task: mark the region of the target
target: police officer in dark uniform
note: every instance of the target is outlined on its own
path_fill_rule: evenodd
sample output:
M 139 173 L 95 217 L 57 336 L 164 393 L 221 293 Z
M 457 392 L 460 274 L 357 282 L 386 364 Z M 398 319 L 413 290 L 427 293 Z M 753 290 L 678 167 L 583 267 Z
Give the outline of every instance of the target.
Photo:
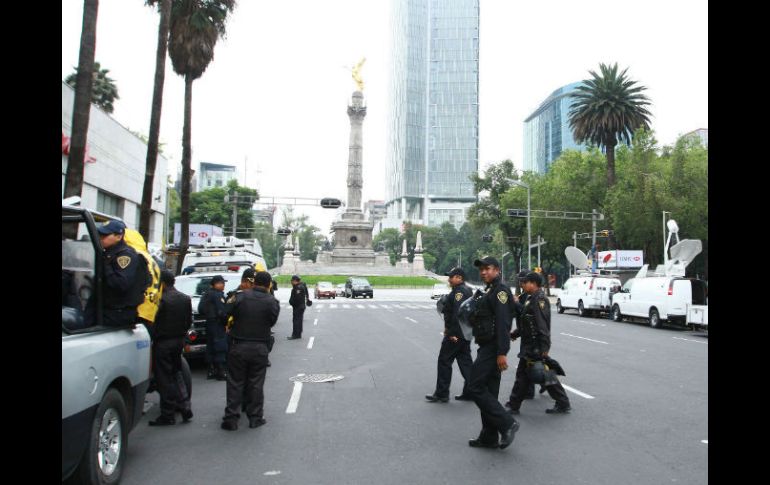
M 524 289 L 529 295 L 524 306 L 523 317 L 519 320 L 517 329 L 512 332 L 511 339 L 521 338 L 521 349 L 518 355 L 520 360 L 517 368 L 516 379 L 510 400 L 511 413 L 518 414 L 524 395 L 524 390 L 528 388 L 531 382 L 528 367 L 538 365 L 548 358 L 551 344 L 550 337 L 550 303 L 545 296 L 542 287 L 542 278 L 538 273 L 529 272 L 524 279 Z M 545 377 L 543 382 L 549 394 L 556 402 L 554 407 L 545 411 L 549 414 L 568 413 L 571 409 L 570 402 L 563 387 L 558 380 L 554 371 L 550 369 L 544 372 Z
M 518 298 L 518 301 L 514 302 L 517 314 L 516 319 L 516 328 L 520 327 L 520 320 L 523 314 L 524 306 L 529 295 L 523 290 L 524 280 L 526 276 L 531 270 L 526 269 L 521 271 L 517 275 L 518 285 L 521 289 L 521 293 Z M 534 399 L 534 383 L 530 382 L 528 387 L 524 395 L 524 399 Z M 506 408 L 510 409 L 511 405 L 511 399 L 504 404 Z M 513 396 L 517 383 L 515 382 L 510 394 L 510 396 Z M 540 393 L 545 392 L 545 387 L 541 385 Z M 517 329 L 514 329 L 511 335 L 513 341 L 514 340 L 513 336 Z
M 270 329 L 276 324 L 280 310 L 279 301 L 269 294 L 270 274 L 266 272 L 256 272 L 248 267 L 242 275 L 242 280 L 254 282 L 254 289 L 239 290 L 228 299 L 225 310 L 227 317 L 233 316 L 233 322 L 230 331 L 231 344 L 228 355 L 227 404 L 221 427 L 226 430 L 236 430 L 240 417 L 241 403 L 245 392 L 249 398 L 246 408 L 250 428 L 256 428 L 267 422 L 263 417 L 263 408 L 264 398 L 263 389 L 266 373 L 270 342 Z
M 292 288 L 289 303 L 293 309 L 293 328 L 292 335 L 287 337 L 288 340 L 301 339 L 301 335 L 303 330 L 303 319 L 306 306 L 310 305 L 310 300 L 307 286 L 300 279 L 299 275 L 293 275 L 291 279 Z
M 510 288 L 503 283 L 500 273 L 500 264 L 495 258 L 488 256 L 474 262 L 474 266 L 479 267 L 481 278 L 486 284 L 485 292 L 479 298 L 476 311 L 471 320 L 474 338 L 479 346 L 476 359 L 472 364 L 468 392 L 481 411 L 482 429 L 478 437 L 469 441 L 470 447 L 505 448 L 511 444 L 520 425 L 504 408 L 498 400 L 501 372 L 508 368 L 506 355 L 510 347 L 510 328 L 515 309 Z M 501 437 L 498 444 L 498 432 Z
M 472 296 L 472 291 L 465 283 L 465 272 L 460 268 L 456 267 L 449 271 L 446 275 L 452 288 L 448 298 L 448 304 L 443 308 L 444 324 L 444 336 L 438 358 L 437 371 L 437 381 L 434 393 L 424 397 L 430 402 L 448 402 L 452 373 L 452 365 L 455 359 L 465 382 L 462 394 L 455 396 L 456 400 L 472 400 L 468 392 L 468 380 L 470 376 L 470 369 L 473 363 L 471 355 L 470 342 L 464 338 L 457 315 L 461 303 Z
M 176 376 L 182 369 L 181 357 L 185 341 L 185 337 L 192 324 L 192 313 L 191 298 L 174 287 L 175 277 L 169 270 L 162 270 L 160 280 L 163 285 L 163 293 L 153 327 L 152 352 L 153 372 L 160 397 L 160 416 L 155 420 L 147 423 L 151 426 L 175 425 L 175 412 L 180 412 L 184 422 L 189 422 L 193 415 L 191 410 L 190 399 L 183 381 Z
M 104 293 L 103 326 L 122 326 L 134 324 L 137 320 L 137 308 L 144 300 L 144 293 L 146 289 L 152 282 L 144 258 L 139 255 L 123 240 L 126 226 L 122 221 L 112 220 L 97 228 L 104 251 Z
M 220 275 L 215 275 L 210 282 L 211 287 L 201 296 L 198 306 L 198 313 L 206 318 L 206 358 L 208 362 L 208 370 L 207 379 L 226 380 L 225 364 L 227 352 L 227 338 L 225 330 L 225 296 L 223 291 L 225 286 L 225 279 Z

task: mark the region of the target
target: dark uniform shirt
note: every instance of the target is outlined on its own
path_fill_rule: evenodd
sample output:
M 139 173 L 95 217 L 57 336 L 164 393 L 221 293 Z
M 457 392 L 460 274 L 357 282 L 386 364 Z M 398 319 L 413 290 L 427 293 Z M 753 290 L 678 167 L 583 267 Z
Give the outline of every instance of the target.
M 304 283 L 301 282 L 296 285 L 292 286 L 290 299 L 289 304 L 294 307 L 305 307 L 306 302 L 309 298 L 307 287 Z
M 223 292 L 215 289 L 212 287 L 207 290 L 202 296 L 198 305 L 198 313 L 205 318 L 208 323 L 224 323 L 223 319 L 225 312 L 225 298 Z
M 479 305 L 485 305 L 494 316 L 495 328 L 495 337 L 493 340 L 497 347 L 497 355 L 506 355 L 510 349 L 510 335 L 513 317 L 516 311 L 511 290 L 498 275 L 485 289 L 485 295 Z
M 458 310 L 462 302 L 472 296 L 473 292 L 465 283 L 463 283 L 452 288 L 449 294 L 449 304 L 444 307 L 444 322 L 446 330 L 446 337 L 454 336 L 459 338 L 464 339 L 458 318 Z
M 154 324 L 153 339 L 172 338 L 184 337 L 192 324 L 192 313 L 191 298 L 173 287 L 165 287 L 163 293 Z
M 270 341 L 271 329 L 277 321 L 280 310 L 280 302 L 262 288 L 255 288 L 251 290 L 240 290 L 230 297 L 225 306 L 226 317 L 233 316 L 233 323 L 229 334 L 233 339 L 255 341 L 268 343 Z
M 513 331 L 512 337 L 521 337 L 521 350 L 519 354 L 519 358 L 539 358 L 544 353 L 549 351 L 551 346 L 550 333 L 550 303 L 544 294 L 543 290 L 539 289 L 538 291 L 528 297 L 524 305 L 524 309 L 522 317 L 517 320 L 517 329 Z
M 104 297 L 105 309 L 120 309 L 128 307 L 136 307 L 144 301 L 144 292 L 151 283 L 145 259 L 138 254 L 122 240 L 104 251 L 105 262 L 104 267 L 104 274 L 105 286 Z

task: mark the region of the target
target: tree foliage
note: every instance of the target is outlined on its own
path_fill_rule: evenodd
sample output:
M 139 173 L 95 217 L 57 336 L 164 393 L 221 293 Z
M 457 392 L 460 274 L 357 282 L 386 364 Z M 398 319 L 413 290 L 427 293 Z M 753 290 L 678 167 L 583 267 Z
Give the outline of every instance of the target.
M 108 76 L 109 70 L 100 68 L 100 62 L 94 62 L 92 74 L 91 103 L 95 104 L 108 113 L 113 113 L 114 109 L 114 101 L 119 99 L 118 89 L 113 79 Z M 77 71 L 77 67 L 75 67 L 75 71 L 66 78 L 64 82 L 76 89 Z

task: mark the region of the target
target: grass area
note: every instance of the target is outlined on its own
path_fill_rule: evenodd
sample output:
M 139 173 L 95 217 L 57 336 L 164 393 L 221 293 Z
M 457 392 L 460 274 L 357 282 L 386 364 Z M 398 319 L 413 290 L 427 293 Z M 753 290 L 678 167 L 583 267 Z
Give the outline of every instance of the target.
M 381 287 L 424 287 L 429 288 L 440 282 L 432 278 L 417 276 L 369 276 L 361 275 L 360 277 L 366 278 L 374 288 Z M 314 285 L 320 281 L 328 281 L 335 285 L 345 283 L 349 276 L 345 275 L 299 275 L 302 279 L 309 287 Z M 281 286 L 290 285 L 291 275 L 280 275 L 275 277 L 275 279 L 279 285 L 279 291 Z

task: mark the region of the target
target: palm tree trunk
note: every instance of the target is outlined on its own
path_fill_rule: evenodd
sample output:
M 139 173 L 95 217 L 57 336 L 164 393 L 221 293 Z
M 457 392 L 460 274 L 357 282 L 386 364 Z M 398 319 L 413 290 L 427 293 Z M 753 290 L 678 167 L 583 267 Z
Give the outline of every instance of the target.
M 176 274 L 181 273 L 183 260 L 187 252 L 189 243 L 190 198 L 191 186 L 191 117 L 192 87 L 193 79 L 189 74 L 185 76 L 185 102 L 183 136 L 182 173 L 181 196 L 181 235 L 179 253 L 177 263 Z
M 606 144 L 607 175 L 608 189 L 614 186 L 616 182 L 615 175 L 615 152 L 614 150 L 617 142 L 614 139 Z
M 139 231 L 146 241 L 149 242 L 152 198 L 155 173 L 157 162 L 159 133 L 161 117 L 163 91 L 165 75 L 165 67 L 168 41 L 171 0 L 162 0 L 160 6 L 160 16 L 154 85 L 146 164 L 146 170 L 141 205 L 141 212 L 139 224 Z M 169 218 L 168 213 L 164 217 Z
M 83 17 L 73 111 L 70 148 L 63 198 L 81 195 L 82 190 L 85 152 L 90 113 L 95 53 L 96 29 L 98 6 L 98 0 L 84 0 Z

